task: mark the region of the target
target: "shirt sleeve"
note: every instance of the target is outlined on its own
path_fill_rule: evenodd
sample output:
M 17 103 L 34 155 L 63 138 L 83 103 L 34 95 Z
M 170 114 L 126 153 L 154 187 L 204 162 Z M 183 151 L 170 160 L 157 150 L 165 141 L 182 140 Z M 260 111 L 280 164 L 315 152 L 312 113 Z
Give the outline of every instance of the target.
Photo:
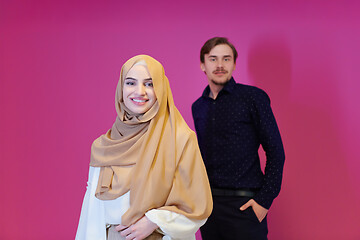
M 145 214 L 148 219 L 158 225 L 159 227 L 165 235 L 162 239 L 166 240 L 170 239 L 175 240 L 195 240 L 195 234 L 201 226 L 205 223 L 207 219 L 199 220 L 192 220 L 180 214 L 166 210 L 151 209 Z
M 266 154 L 266 162 L 264 179 L 263 184 L 260 190 L 254 198 L 257 203 L 266 208 L 269 209 L 273 201 L 279 194 L 281 187 L 283 168 L 285 156 L 283 145 L 278 127 L 272 110 L 270 104 L 270 100 L 268 96 L 264 91 L 260 90 L 260 92 L 253 98 L 255 107 L 254 113 L 255 125 L 260 142 Z
M 86 192 L 84 197 L 77 231 L 75 239 L 78 240 L 106 240 L 106 228 L 104 212 L 104 206 L 103 202 L 95 197 L 95 193 L 100 172 L 100 168 L 96 168 L 90 166 Z

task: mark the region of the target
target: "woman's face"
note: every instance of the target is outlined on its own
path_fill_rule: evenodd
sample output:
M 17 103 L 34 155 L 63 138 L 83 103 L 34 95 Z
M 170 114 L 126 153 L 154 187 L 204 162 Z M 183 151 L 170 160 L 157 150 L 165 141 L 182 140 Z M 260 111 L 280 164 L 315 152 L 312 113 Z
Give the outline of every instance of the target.
M 126 76 L 124 81 L 123 92 L 123 100 L 126 107 L 131 111 L 136 114 L 142 114 L 148 111 L 153 105 L 156 101 L 156 97 L 153 86 L 153 82 L 148 70 L 145 66 L 141 65 L 136 65 L 130 69 Z

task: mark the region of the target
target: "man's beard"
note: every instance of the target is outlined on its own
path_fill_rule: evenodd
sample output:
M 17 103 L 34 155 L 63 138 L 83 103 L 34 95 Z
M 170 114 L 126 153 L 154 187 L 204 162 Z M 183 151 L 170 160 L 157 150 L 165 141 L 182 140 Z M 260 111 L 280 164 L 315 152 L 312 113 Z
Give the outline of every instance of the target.
M 214 85 L 221 86 L 227 85 L 225 84 L 230 80 L 228 79 L 227 81 L 223 82 L 217 82 L 212 79 L 211 80 L 211 81 Z
M 218 82 L 213 79 L 209 80 L 215 85 L 220 86 L 224 86 L 230 79 L 230 78 L 228 79 L 224 82 Z M 214 72 L 213 70 L 213 74 L 217 74 L 216 73 L 221 71 L 222 72 L 226 74 L 229 72 L 227 71 L 223 68 L 221 67 L 222 68 L 217 68 Z

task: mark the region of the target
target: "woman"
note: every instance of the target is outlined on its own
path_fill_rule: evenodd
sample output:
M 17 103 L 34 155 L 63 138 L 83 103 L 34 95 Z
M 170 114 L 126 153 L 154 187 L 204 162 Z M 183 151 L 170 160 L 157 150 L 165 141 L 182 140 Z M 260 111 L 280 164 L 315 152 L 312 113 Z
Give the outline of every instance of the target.
M 195 233 L 200 226 L 204 224 L 212 209 L 212 199 L 205 168 L 202 161 L 195 134 L 189 128 L 176 108 L 174 104 L 168 80 L 161 64 L 149 56 L 139 55 L 128 60 L 122 67 L 119 81 L 116 91 L 115 103 L 117 114 L 115 122 L 109 131 L 95 140 L 92 146 L 88 185 L 84 199 L 76 239 L 80 240 L 121 239 L 195 239 Z

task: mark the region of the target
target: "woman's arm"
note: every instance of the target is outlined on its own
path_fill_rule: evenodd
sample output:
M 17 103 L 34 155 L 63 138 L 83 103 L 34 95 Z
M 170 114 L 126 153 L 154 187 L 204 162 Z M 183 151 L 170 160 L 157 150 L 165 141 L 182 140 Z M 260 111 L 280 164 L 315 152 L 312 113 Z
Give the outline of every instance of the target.
M 178 240 L 188 240 L 195 239 L 195 234 L 201 226 L 205 223 L 207 219 L 200 220 L 196 220 L 190 219 L 180 214 L 166 210 L 152 209 L 145 214 L 148 219 L 152 222 L 159 226 L 163 233 L 171 239 Z
M 90 166 L 86 192 L 83 201 L 79 223 L 75 239 L 78 240 L 85 240 L 83 239 L 92 240 L 106 240 L 106 229 L 104 215 L 104 206 L 100 199 L 95 198 L 95 192 L 99 176 L 100 169 L 95 167 Z

